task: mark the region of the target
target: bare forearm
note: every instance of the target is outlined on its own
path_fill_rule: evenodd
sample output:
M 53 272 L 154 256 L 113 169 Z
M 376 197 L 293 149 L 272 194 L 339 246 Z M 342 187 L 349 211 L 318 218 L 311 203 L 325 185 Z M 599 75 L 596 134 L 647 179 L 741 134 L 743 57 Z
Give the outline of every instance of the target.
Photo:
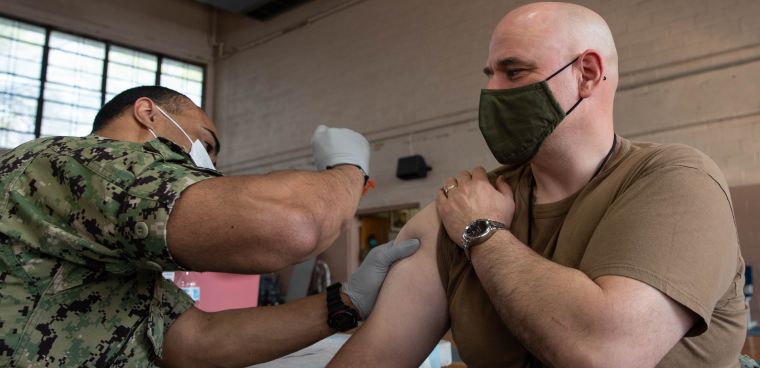
M 508 232 L 500 231 L 485 243 L 474 248 L 472 254 L 472 263 L 480 280 L 504 322 L 525 346 L 542 360 L 548 363 L 562 362 L 561 366 L 588 366 L 588 357 L 585 353 L 604 348 L 605 339 L 616 332 L 610 320 L 603 290 L 582 272 L 548 261 L 531 250 Z
M 241 273 L 257 273 L 274 271 L 298 262 L 311 255 L 322 251 L 339 236 L 342 226 L 355 213 L 362 190 L 363 177 L 360 170 L 351 166 L 342 166 L 324 172 L 284 171 L 258 176 L 227 177 L 207 180 L 194 185 L 183 192 L 171 215 L 168 227 L 168 239 L 170 250 L 180 264 L 193 270 Z
M 358 168 L 351 165 L 342 165 L 329 170 L 319 173 L 321 181 L 315 193 L 305 192 L 301 199 L 309 209 L 317 224 L 318 234 L 316 247 L 304 259 L 319 254 L 332 244 L 338 237 L 341 231 L 353 218 L 355 214 L 364 189 L 364 173 Z M 315 185 L 309 177 L 306 184 L 312 187 Z
M 361 171 L 356 166 L 343 165 L 321 172 L 295 171 L 285 171 L 275 172 L 262 177 L 250 177 L 244 185 L 248 190 L 248 210 L 240 208 L 248 214 L 240 214 L 253 226 L 269 229 L 266 235 L 274 253 L 283 246 L 282 234 L 294 233 L 293 237 L 298 238 L 303 247 L 299 247 L 301 252 L 295 261 L 300 261 L 322 252 L 337 239 L 342 229 L 355 214 L 362 192 L 364 179 Z M 262 200 L 266 200 L 265 206 L 271 209 L 277 209 L 282 212 L 278 215 L 264 211 L 250 211 L 251 208 L 260 208 Z M 287 219 L 293 219 L 293 223 L 288 223 Z M 262 193 L 271 193 L 265 197 Z M 231 201 L 230 206 L 236 205 Z
M 193 308 L 181 316 L 169 330 L 165 338 L 164 347 L 165 351 L 163 365 L 169 367 L 196 366 L 201 367 L 242 367 L 272 360 L 288 354 L 310 345 L 332 334 L 326 322 L 327 312 L 325 294 L 319 294 L 290 303 L 273 307 L 262 307 L 224 311 L 215 313 L 204 313 Z

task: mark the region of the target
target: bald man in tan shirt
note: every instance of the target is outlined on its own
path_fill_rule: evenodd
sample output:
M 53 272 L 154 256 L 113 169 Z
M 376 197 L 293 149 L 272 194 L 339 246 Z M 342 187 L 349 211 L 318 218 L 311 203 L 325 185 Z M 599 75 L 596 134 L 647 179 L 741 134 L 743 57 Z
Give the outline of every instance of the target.
M 708 157 L 691 147 L 633 142 L 614 134 L 613 103 L 618 82 L 617 55 L 609 27 L 597 13 L 577 5 L 558 3 L 536 3 L 516 8 L 503 18 L 492 35 L 486 69 L 488 84 L 481 101 L 481 129 L 497 159 L 505 152 L 498 146 L 519 136 L 492 136 L 502 125 L 489 128 L 487 114 L 491 113 L 483 99 L 495 94 L 533 93 L 546 87 L 560 118 L 524 162 L 504 166 L 487 175 L 483 168 L 462 172 L 446 181 L 434 204 L 423 209 L 402 231 L 398 238 L 420 238 L 423 246 L 417 254 L 395 265 L 386 280 L 372 315 L 331 362 L 332 367 L 417 367 L 449 327 L 463 359 L 471 367 L 736 367 L 746 331 L 746 307 L 743 301 L 743 262 L 739 248 L 728 187 L 722 173 Z M 476 219 L 488 219 L 495 227 L 490 231 L 477 233 Z M 533 136 L 528 136 L 510 157 L 529 151 Z M 503 113 L 532 107 L 517 104 Z M 505 118 L 504 126 L 516 123 Z

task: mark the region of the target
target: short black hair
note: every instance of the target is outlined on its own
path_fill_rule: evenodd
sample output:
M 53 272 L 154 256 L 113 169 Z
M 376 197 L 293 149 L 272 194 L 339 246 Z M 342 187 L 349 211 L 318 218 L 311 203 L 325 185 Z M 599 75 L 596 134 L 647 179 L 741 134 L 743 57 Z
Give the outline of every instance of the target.
M 138 99 L 142 97 L 146 97 L 151 99 L 169 113 L 176 113 L 181 109 L 182 105 L 191 101 L 188 97 L 178 92 L 168 88 L 160 86 L 139 86 L 124 91 L 115 96 L 100 109 L 95 118 L 93 124 L 93 133 L 102 129 L 125 111 L 128 107 L 133 106 Z

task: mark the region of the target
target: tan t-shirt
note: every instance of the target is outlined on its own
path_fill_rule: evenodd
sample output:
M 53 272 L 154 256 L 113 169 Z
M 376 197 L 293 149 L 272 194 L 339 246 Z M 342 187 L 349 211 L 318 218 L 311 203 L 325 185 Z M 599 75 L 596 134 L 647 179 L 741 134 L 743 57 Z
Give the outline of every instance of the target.
M 599 175 L 576 194 L 557 203 L 534 205 L 531 247 L 553 262 L 580 270 L 593 279 L 606 275 L 619 275 L 639 280 L 659 290 L 701 317 L 689 332 L 664 358 L 657 367 L 738 367 L 738 358 L 746 333 L 746 309 L 743 296 L 744 274 L 728 187 L 720 171 L 713 161 L 699 151 L 683 145 L 663 145 L 635 142 L 619 138 L 619 144 L 612 158 Z M 470 367 L 518 367 L 541 366 L 509 331 L 491 304 L 474 271 L 461 250 L 442 231 L 438 246 L 438 268 L 447 296 L 452 332 L 462 358 Z M 501 174 L 515 191 L 516 210 L 511 227 L 512 233 L 526 244 L 528 237 L 528 199 L 532 177 L 529 164 L 515 169 L 501 168 L 492 173 L 492 179 Z

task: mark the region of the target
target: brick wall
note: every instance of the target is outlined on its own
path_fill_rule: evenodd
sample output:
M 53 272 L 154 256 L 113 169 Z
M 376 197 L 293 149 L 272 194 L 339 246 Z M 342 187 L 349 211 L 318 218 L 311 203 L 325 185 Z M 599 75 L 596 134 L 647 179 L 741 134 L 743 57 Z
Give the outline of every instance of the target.
M 496 165 L 477 129 L 477 97 L 486 80 L 480 72 L 485 62 L 489 37 L 495 24 L 507 10 L 525 2 L 498 0 L 326 0 L 312 3 L 265 24 L 231 15 L 220 19 L 219 37 L 224 44 L 223 57 L 218 60 L 217 105 L 223 107 L 214 115 L 226 142 L 220 165 L 227 173 L 261 173 L 276 169 L 312 168 L 308 140 L 314 128 L 321 123 L 347 127 L 363 132 L 373 144 L 372 173 L 379 187 L 361 201 L 363 209 L 410 202 L 429 203 L 443 179 L 478 163 L 490 169 Z M 760 0 L 656 0 L 650 1 L 596 0 L 580 2 L 600 13 L 609 22 L 619 49 L 621 81 L 616 103 L 616 131 L 632 139 L 689 144 L 707 153 L 722 167 L 731 186 L 760 184 L 760 21 Z M 433 168 L 427 179 L 403 182 L 395 178 L 396 159 L 414 153 L 422 154 Z M 747 261 L 760 267 L 760 258 Z
M 752 309 L 751 316 L 755 321 L 760 321 L 760 282 L 760 248 L 760 227 L 756 226 L 760 217 L 760 184 L 753 185 L 736 187 L 732 188 L 732 195 L 735 206 L 735 210 L 740 241 L 743 247 L 742 252 L 746 262 L 753 265 L 753 283 L 755 291 L 751 304 Z

